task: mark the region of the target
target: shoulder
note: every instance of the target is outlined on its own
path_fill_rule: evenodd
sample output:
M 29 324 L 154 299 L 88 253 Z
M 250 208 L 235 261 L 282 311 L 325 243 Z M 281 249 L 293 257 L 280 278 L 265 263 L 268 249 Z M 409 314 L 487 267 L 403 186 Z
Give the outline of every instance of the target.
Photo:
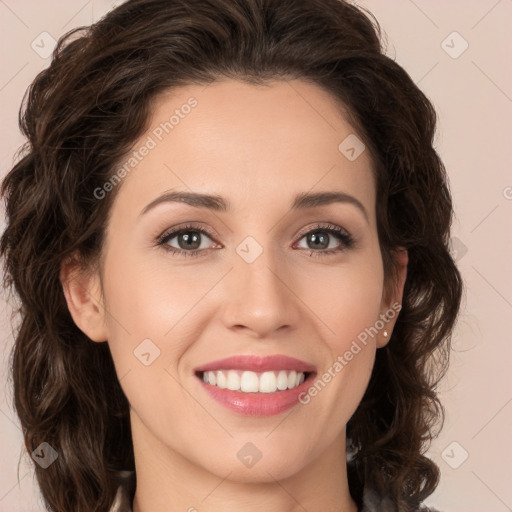
M 397 508 L 388 497 L 380 495 L 371 488 L 365 487 L 363 493 L 363 502 L 361 512 L 397 512 Z M 432 507 L 422 504 L 415 512 L 445 512 Z

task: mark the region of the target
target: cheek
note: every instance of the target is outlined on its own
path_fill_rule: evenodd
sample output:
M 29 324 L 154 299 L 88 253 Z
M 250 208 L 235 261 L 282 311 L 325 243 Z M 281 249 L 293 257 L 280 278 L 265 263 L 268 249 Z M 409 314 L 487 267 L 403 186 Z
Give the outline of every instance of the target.
M 374 325 L 379 316 L 381 305 L 383 289 L 383 271 L 378 252 L 354 257 L 350 263 L 341 265 L 335 268 L 331 266 L 318 266 L 302 273 L 303 277 L 297 280 L 294 291 L 303 300 L 313 313 L 317 325 L 324 338 L 332 348 L 338 351 L 343 350 L 346 344 L 356 337 L 367 328 Z
M 304 399 L 323 422 L 331 426 L 333 436 L 348 420 L 362 399 L 370 378 L 375 358 L 376 324 L 380 317 L 383 286 L 383 271 L 379 254 L 376 250 L 370 257 L 358 260 L 357 264 L 341 267 L 334 272 L 325 270 L 314 276 L 310 275 L 309 284 L 317 283 L 316 287 L 309 286 L 308 303 L 318 316 L 317 326 L 323 334 L 324 364 Z M 324 283 L 321 287 L 318 283 Z
M 197 320 L 197 313 L 200 299 L 212 288 L 218 279 L 216 272 L 206 272 L 190 267 L 180 266 L 167 261 L 164 255 L 155 265 L 135 255 L 128 250 L 123 254 L 113 246 L 110 253 L 109 270 L 105 274 L 105 292 L 108 298 L 110 340 L 115 345 L 122 344 L 124 350 L 129 345 L 133 350 L 143 339 L 150 338 L 163 350 L 173 339 L 172 348 L 173 352 L 179 351 L 179 341 L 174 334 L 183 330 L 184 326 L 189 325 L 192 319 Z

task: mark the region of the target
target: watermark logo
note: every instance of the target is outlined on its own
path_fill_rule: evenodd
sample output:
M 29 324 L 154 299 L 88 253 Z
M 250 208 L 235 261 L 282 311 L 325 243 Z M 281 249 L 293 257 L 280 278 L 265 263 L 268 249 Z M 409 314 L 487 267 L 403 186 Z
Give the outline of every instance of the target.
M 339 144 L 338 149 L 349 161 L 354 161 L 365 151 L 365 146 L 363 142 L 354 134 L 350 134 Z
M 449 247 L 450 252 L 455 262 L 457 262 L 465 256 L 468 251 L 467 247 L 460 239 L 456 237 L 452 237 L 450 240 Z
M 160 355 L 160 349 L 151 339 L 147 338 L 142 341 L 135 349 L 134 352 L 135 357 L 145 366 L 150 366 Z
M 253 262 L 262 254 L 263 250 L 262 246 L 251 236 L 248 236 L 237 246 L 236 250 L 237 254 L 249 264 Z
M 54 448 L 47 442 L 43 442 L 32 452 L 31 456 L 34 461 L 40 466 L 44 469 L 46 469 L 58 458 L 58 454 Z
M 456 31 L 452 31 L 441 43 L 441 48 L 453 59 L 457 59 L 466 51 L 470 44 L 463 38 L 461 34 Z
M 47 31 L 43 31 L 33 40 L 31 44 L 31 48 L 43 59 L 50 57 L 57 43 L 57 42 Z
M 453 469 L 457 469 L 469 458 L 469 453 L 457 441 L 453 441 L 442 452 L 441 456 L 446 463 Z
M 237 453 L 237 458 L 248 468 L 252 468 L 262 457 L 262 452 L 251 442 L 247 442 Z

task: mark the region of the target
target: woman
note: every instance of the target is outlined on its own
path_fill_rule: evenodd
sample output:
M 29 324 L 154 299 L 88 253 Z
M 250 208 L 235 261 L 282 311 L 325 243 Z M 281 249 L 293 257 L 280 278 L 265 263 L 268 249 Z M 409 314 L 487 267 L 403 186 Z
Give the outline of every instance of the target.
M 447 368 L 451 335 L 460 305 L 462 282 L 448 248 L 452 205 L 445 168 L 432 145 L 436 119 L 435 109 L 402 68 L 382 53 L 378 23 L 360 8 L 338 0 L 129 0 L 87 29 L 75 30 L 60 40 L 51 64 L 32 84 L 22 116 L 22 129 L 29 140 L 22 157 L 2 182 L 8 221 L 0 246 L 5 262 L 5 283 L 19 296 L 21 323 L 12 357 L 15 405 L 46 505 L 53 511 L 269 510 L 404 511 L 429 510 L 422 504 L 438 484 L 439 470 L 424 454 L 444 416 L 435 388 Z

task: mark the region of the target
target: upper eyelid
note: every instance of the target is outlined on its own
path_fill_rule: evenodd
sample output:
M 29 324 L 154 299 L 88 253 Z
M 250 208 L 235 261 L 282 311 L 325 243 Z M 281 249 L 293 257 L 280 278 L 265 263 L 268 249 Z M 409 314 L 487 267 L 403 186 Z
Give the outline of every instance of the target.
M 209 230 L 203 227 L 197 226 L 185 226 L 181 227 L 173 228 L 166 230 L 157 238 L 161 240 L 167 238 L 169 238 L 172 234 L 172 239 L 180 233 L 186 231 L 197 231 L 207 235 L 207 236 L 211 238 L 215 236 L 214 234 L 209 232 Z

